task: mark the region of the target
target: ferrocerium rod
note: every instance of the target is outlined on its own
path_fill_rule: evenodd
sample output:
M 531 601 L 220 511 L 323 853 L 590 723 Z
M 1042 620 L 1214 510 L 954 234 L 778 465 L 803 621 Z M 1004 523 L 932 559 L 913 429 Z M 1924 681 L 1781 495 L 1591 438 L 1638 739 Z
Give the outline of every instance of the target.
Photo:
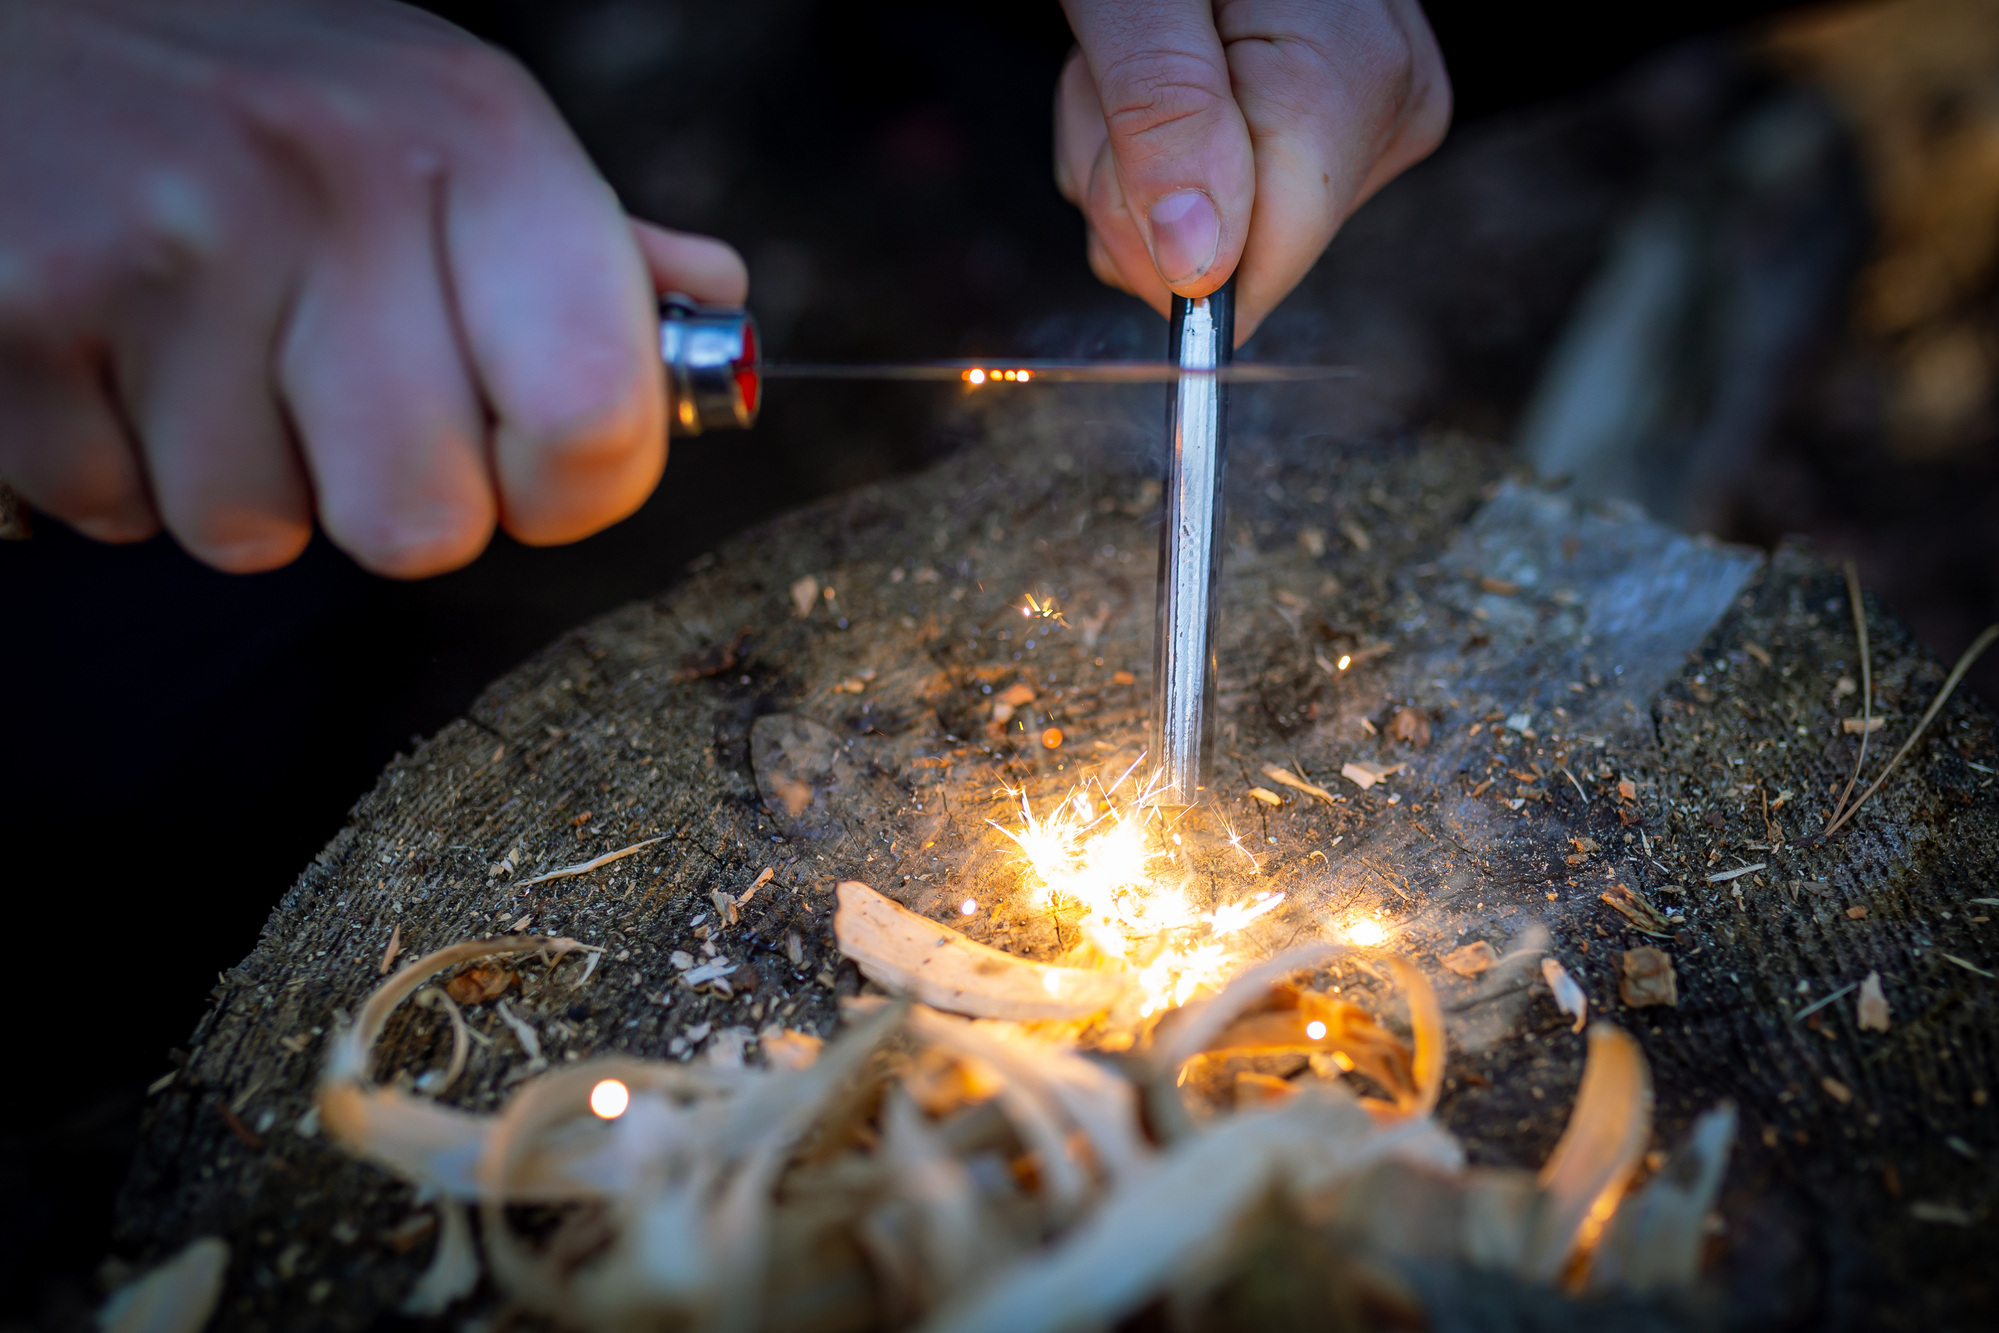
M 1197 805 L 1203 798 L 1212 766 L 1216 672 L 1214 655 L 1227 433 L 1228 379 L 1215 373 L 1233 358 L 1233 279 L 1207 298 L 1173 298 L 1169 353 L 1184 372 L 1170 391 L 1167 420 L 1168 467 L 1161 529 L 1152 712 L 1152 755 L 1157 766 L 1156 801 L 1166 805 Z

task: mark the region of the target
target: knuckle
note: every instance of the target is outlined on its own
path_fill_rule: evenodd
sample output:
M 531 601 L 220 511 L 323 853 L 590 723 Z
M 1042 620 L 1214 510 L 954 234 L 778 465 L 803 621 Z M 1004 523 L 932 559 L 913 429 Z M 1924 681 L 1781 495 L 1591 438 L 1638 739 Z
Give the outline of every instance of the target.
M 467 42 L 438 47 L 427 53 L 423 61 L 426 75 L 457 113 L 475 125 L 489 129 L 505 129 L 543 111 L 538 85 L 521 65 L 500 50 L 477 43 Z
M 1212 117 L 1230 100 L 1228 71 L 1200 54 L 1162 48 L 1134 52 L 1117 58 L 1098 74 L 1098 89 L 1107 126 L 1114 137 L 1126 140 L 1142 139 L 1169 127 Z
M 362 566 L 386 577 L 406 579 L 420 578 L 464 567 L 484 549 L 492 528 L 491 515 L 463 505 L 444 505 L 419 513 L 391 514 L 370 506 L 358 512 L 354 506 L 344 515 L 325 513 L 321 516 L 332 539 Z

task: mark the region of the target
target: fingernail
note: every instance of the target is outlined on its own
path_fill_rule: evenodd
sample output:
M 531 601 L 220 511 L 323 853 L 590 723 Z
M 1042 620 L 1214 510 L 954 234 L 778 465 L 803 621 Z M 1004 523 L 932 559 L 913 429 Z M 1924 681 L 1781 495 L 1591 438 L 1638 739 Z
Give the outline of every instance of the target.
M 1150 212 L 1153 258 L 1160 275 L 1169 286 L 1190 282 L 1205 273 L 1213 264 L 1219 245 L 1220 227 L 1218 214 L 1210 198 L 1200 191 L 1188 190 L 1170 195 L 1156 203 Z

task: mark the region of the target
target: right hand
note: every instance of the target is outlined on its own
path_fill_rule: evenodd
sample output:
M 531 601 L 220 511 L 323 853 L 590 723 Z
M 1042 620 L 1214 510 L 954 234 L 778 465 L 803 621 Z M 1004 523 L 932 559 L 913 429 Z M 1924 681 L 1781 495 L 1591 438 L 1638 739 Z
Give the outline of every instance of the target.
M 309 540 L 315 512 L 332 541 L 378 573 L 412 578 L 458 567 L 478 555 L 497 525 L 531 545 L 573 541 L 633 512 L 653 489 L 666 461 L 666 405 L 653 293 L 675 289 L 707 302 L 741 303 L 748 285 L 741 260 L 727 245 L 630 221 L 534 81 L 510 59 L 430 15 L 388 0 L 5 0 L 0 3 L 0 428 L 0 476 L 34 506 L 103 541 L 137 541 L 165 526 L 195 556 L 225 571 L 265 570 L 291 561 Z

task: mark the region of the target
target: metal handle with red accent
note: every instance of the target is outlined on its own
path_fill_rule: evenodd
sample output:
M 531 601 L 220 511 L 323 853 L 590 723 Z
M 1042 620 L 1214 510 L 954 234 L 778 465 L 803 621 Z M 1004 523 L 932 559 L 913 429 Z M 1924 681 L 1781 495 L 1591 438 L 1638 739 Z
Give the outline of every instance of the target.
M 761 347 L 754 318 L 744 308 L 703 305 L 679 294 L 669 294 L 660 301 L 660 349 L 669 377 L 670 434 L 689 436 L 716 429 L 746 429 L 755 423 L 760 406 L 762 382 Z

